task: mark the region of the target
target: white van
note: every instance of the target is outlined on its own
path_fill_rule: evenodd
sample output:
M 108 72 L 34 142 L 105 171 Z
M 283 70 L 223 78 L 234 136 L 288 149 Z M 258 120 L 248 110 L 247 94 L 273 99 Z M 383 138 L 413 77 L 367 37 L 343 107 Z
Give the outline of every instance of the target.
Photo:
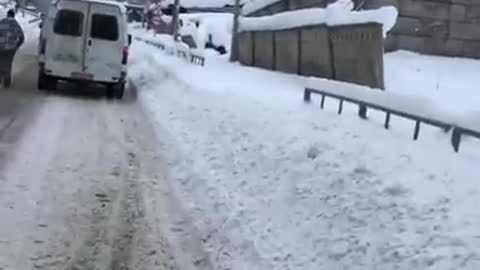
M 58 80 L 63 80 L 77 82 L 86 82 L 103 84 L 107 86 L 107 93 L 109 97 L 122 98 L 126 84 L 128 53 L 131 37 L 128 33 L 127 18 L 126 10 L 123 4 L 111 1 L 95 0 L 54 0 L 50 6 L 41 26 L 41 32 L 39 46 L 39 69 L 38 88 L 42 90 L 55 90 Z

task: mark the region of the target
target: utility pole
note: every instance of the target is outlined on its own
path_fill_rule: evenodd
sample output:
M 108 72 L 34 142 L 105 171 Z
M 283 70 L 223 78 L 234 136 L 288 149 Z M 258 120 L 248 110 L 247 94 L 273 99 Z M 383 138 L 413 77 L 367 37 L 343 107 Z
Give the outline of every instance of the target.
M 240 0 L 235 0 L 234 16 L 233 20 L 232 39 L 230 53 L 230 62 L 233 62 L 238 61 L 239 55 L 239 42 L 238 37 L 239 23 L 239 19 L 241 11 L 240 4 Z
M 174 3 L 174 7 L 172 21 L 172 34 L 174 38 L 175 41 L 178 41 L 179 37 L 179 18 L 180 4 L 180 0 L 175 0 Z

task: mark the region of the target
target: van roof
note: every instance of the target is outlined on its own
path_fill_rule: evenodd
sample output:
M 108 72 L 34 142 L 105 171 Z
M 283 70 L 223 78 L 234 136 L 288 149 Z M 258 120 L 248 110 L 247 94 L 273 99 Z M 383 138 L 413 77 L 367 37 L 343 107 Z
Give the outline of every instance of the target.
M 126 9 L 125 4 L 120 2 L 108 0 L 63 0 L 64 1 L 77 1 L 93 3 L 97 3 L 101 4 L 110 5 L 114 6 L 119 7 L 122 13 L 126 13 Z M 61 0 L 56 0 L 58 1 L 53 1 L 56 2 L 63 1 Z

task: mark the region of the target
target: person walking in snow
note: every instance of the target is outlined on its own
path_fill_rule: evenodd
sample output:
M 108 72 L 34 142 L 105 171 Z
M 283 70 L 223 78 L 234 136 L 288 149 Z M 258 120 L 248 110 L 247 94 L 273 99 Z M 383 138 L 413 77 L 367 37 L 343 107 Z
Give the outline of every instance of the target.
M 3 81 L 4 88 L 10 88 L 11 82 L 12 64 L 16 53 L 19 48 L 24 42 L 24 34 L 22 29 L 18 22 L 15 19 L 15 10 L 11 9 L 7 11 L 7 17 L 1 20 L 0 21 L 0 77 Z

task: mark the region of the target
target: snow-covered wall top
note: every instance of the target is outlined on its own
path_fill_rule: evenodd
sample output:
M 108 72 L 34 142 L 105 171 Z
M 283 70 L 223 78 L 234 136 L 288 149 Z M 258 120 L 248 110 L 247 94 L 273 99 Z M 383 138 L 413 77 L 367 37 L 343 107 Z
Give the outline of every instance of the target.
M 272 16 L 254 17 L 245 17 L 240 19 L 240 31 L 282 30 L 313 25 L 327 24 L 332 26 L 339 25 L 343 25 L 369 23 L 378 23 L 383 25 L 383 30 L 385 34 L 394 26 L 398 15 L 398 10 L 394 7 L 383 7 L 375 10 L 355 11 L 351 11 L 343 9 L 339 9 L 332 4 L 326 8 L 315 8 L 283 12 Z

